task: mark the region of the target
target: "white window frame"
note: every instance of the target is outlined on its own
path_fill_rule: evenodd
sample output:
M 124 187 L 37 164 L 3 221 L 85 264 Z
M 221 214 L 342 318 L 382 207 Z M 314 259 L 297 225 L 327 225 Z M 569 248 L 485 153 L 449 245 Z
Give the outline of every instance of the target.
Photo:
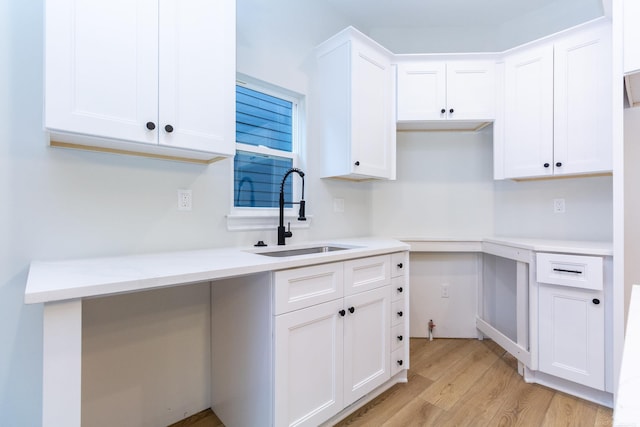
M 263 146 L 257 146 L 235 142 L 237 150 L 292 159 L 292 167 L 304 169 L 302 154 L 304 130 L 304 96 L 300 94 L 260 80 L 238 73 L 236 84 L 288 101 L 292 103 L 292 152 L 287 152 Z M 231 231 L 275 229 L 278 225 L 279 215 L 279 208 L 251 207 L 235 207 L 234 174 L 234 163 L 232 159 L 230 171 L 230 212 L 227 216 L 227 228 Z M 298 205 L 293 205 L 293 207 L 284 209 L 285 223 L 290 222 L 292 229 L 309 228 L 311 219 L 307 214 L 307 221 L 297 221 L 298 213 Z M 301 193 L 301 180 L 297 174 L 293 174 L 287 179 L 292 181 L 293 201 L 298 201 Z M 305 186 L 305 199 L 307 192 L 307 186 Z

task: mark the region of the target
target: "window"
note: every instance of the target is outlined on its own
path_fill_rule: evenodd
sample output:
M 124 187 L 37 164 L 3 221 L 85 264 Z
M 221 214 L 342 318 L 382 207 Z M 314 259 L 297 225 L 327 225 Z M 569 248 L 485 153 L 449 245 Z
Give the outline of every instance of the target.
M 298 167 L 298 139 L 300 98 L 291 92 L 242 76 L 236 87 L 236 152 L 234 163 L 232 216 L 277 216 L 280 188 L 284 174 L 292 167 Z M 299 183 L 292 175 L 284 184 L 285 201 L 292 201 L 293 194 L 298 194 Z M 292 204 L 284 205 L 293 212 Z

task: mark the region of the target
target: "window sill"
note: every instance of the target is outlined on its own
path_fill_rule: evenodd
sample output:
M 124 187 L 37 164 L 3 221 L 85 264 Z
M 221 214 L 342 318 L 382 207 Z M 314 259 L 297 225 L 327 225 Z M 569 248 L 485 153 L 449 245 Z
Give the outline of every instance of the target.
M 255 214 L 236 214 L 226 214 L 227 222 L 227 230 L 232 231 L 267 230 L 270 229 L 276 230 L 278 226 L 279 218 L 277 214 L 273 215 Z M 297 214 L 286 214 L 285 212 L 284 221 L 285 227 L 289 222 L 291 225 L 291 229 L 307 229 L 311 227 L 312 216 L 307 216 L 307 221 L 297 221 Z

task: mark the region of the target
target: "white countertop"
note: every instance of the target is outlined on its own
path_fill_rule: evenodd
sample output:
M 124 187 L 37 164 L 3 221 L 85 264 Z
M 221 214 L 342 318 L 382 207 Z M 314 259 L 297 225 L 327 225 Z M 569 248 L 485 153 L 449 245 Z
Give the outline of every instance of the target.
M 640 285 L 633 285 L 628 317 L 618 390 L 616 396 L 616 404 L 614 412 L 614 426 L 640 426 L 640 337 Z
M 264 248 L 247 247 L 175 252 L 46 262 L 47 261 L 33 261 L 30 266 L 25 293 L 25 303 L 41 303 L 115 294 L 200 282 L 270 271 L 299 267 L 312 264 L 331 262 L 408 250 L 410 246 L 397 240 L 377 238 L 360 238 L 356 239 L 338 239 L 325 242 L 310 242 L 303 245 L 272 246 Z M 288 257 L 273 257 L 256 254 L 255 252 L 292 249 L 327 244 L 352 247 L 348 250 Z
M 482 252 L 482 243 L 491 243 L 539 252 L 549 252 L 601 256 L 613 256 L 613 247 L 612 242 L 556 240 L 509 237 L 477 237 L 473 238 L 439 237 L 404 237 L 398 239 L 410 245 L 412 251 L 419 252 L 423 251 L 464 252 Z

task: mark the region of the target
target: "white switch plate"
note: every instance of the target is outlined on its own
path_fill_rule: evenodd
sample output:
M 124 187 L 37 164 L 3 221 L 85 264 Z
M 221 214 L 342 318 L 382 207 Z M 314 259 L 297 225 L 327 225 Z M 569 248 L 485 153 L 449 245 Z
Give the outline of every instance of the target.
M 554 213 L 565 213 L 565 199 L 554 199 L 553 206 Z
M 180 189 L 177 191 L 178 199 L 178 210 L 183 211 L 192 211 L 192 190 Z
M 340 213 L 344 212 L 344 199 L 342 198 L 334 198 L 333 202 L 334 212 L 336 213 Z

